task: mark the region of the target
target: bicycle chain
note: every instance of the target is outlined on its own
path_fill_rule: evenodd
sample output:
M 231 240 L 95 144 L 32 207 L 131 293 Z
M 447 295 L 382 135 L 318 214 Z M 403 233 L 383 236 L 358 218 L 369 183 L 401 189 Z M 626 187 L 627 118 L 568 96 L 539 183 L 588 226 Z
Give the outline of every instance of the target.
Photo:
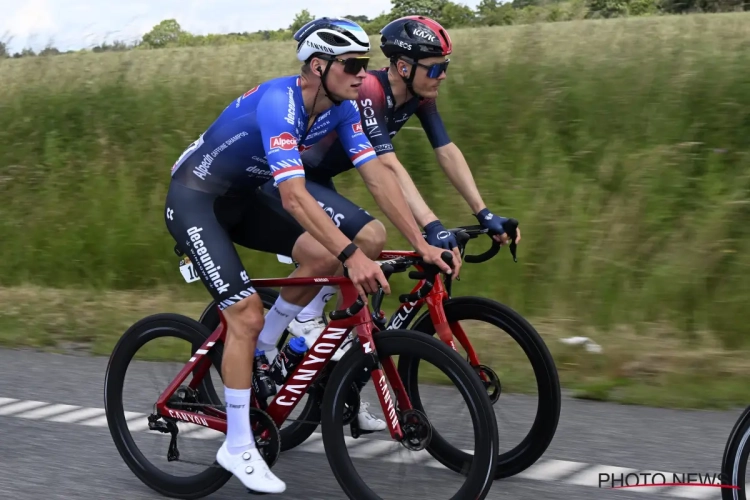
M 223 469 L 223 467 L 215 461 L 211 464 L 189 460 L 179 458 L 168 460 L 171 462 L 180 462 L 188 464 L 211 468 L 218 468 Z M 177 436 L 172 436 L 170 439 L 170 443 L 168 451 L 168 455 L 177 452 Z M 206 406 L 216 408 L 227 408 L 222 405 L 216 405 L 196 403 L 197 404 L 182 403 L 186 406 Z M 178 404 L 174 404 L 174 406 L 178 406 Z M 167 431 L 159 431 L 162 432 L 169 432 Z
M 190 407 L 210 407 L 210 408 L 226 410 L 226 405 L 217 405 L 201 403 L 184 403 L 172 402 L 168 404 L 171 407 L 183 407 L 181 406 Z M 286 418 L 285 422 L 291 421 L 292 422 L 299 422 L 309 424 L 320 424 L 320 421 L 310 421 L 306 420 Z

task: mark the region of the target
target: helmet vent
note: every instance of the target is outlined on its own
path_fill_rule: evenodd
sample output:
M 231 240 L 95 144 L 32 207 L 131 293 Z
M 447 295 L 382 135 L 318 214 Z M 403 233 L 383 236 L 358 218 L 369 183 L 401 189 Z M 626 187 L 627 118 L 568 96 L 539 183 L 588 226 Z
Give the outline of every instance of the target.
M 325 32 L 321 32 L 317 34 L 324 42 L 333 46 L 346 46 L 350 43 L 343 38 L 337 35 L 330 33 Z
M 448 40 L 448 38 L 444 30 L 440 28 L 439 32 L 446 44 L 446 45 L 450 46 L 450 44 Z

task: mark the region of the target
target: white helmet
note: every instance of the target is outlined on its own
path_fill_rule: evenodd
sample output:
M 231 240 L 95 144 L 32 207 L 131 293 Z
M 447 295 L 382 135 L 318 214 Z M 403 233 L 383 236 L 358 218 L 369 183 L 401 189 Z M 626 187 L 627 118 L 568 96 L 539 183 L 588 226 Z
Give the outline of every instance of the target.
M 309 22 L 299 29 L 294 36 L 294 40 L 298 41 L 297 52 L 297 57 L 300 61 L 304 62 L 317 53 L 335 56 L 352 52 L 367 53 L 370 49 L 369 38 L 365 31 L 356 23 L 347 19 L 323 17 Z

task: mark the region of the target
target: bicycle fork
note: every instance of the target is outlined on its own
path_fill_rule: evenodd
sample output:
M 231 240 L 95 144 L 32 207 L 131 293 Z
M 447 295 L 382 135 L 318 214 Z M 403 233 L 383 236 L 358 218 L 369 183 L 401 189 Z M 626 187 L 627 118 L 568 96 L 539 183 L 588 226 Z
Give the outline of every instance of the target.
M 399 414 L 413 409 L 395 364 L 391 356 L 384 360 L 379 359 L 372 336 L 373 328 L 370 322 L 357 326 L 357 333 L 361 346 L 368 358 L 368 365 L 375 388 L 392 438 L 400 442 L 405 438 L 399 418 Z M 391 392 L 392 388 L 395 395 L 395 402 Z

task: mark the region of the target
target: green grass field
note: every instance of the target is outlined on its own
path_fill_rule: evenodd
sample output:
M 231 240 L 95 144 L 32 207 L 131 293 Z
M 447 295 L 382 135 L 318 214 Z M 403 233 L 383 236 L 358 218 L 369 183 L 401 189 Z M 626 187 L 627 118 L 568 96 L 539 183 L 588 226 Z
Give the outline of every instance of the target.
M 748 160 L 750 121 L 750 14 L 728 14 L 585 21 L 452 31 L 456 51 L 437 104 L 454 142 L 463 150 L 491 210 L 521 220 L 523 236 L 516 265 L 506 251 L 490 263 L 466 266 L 455 293 L 487 296 L 504 302 L 533 320 L 554 351 L 567 384 L 590 396 L 634 402 L 699 406 L 746 402 L 748 337 L 745 329 L 750 292 L 750 209 Z M 0 336 L 5 345 L 53 346 L 62 341 L 82 342 L 104 355 L 124 329 L 142 313 L 169 310 L 200 311 L 208 296 L 196 285 L 182 286 L 172 242 L 163 223 L 163 203 L 172 163 L 238 94 L 268 78 L 298 71 L 293 42 L 265 42 L 251 45 L 73 55 L 0 61 L 0 229 L 2 233 Z M 423 131 L 404 130 L 395 138 L 396 151 L 433 209 L 446 225 L 475 224 L 469 209 L 441 174 Z M 350 172 L 337 179 L 338 189 L 384 220 L 357 173 Z M 254 276 L 283 276 L 291 270 L 271 256 L 245 250 L 240 253 Z M 586 334 L 604 347 L 600 357 L 558 347 L 559 337 Z M 141 304 L 113 316 L 109 296 Z M 386 220 L 390 248 L 405 248 L 405 241 Z M 394 281 L 397 294 L 412 284 L 400 277 Z M 375 37 L 375 66 L 384 65 Z M 468 251 L 480 253 L 483 242 Z

